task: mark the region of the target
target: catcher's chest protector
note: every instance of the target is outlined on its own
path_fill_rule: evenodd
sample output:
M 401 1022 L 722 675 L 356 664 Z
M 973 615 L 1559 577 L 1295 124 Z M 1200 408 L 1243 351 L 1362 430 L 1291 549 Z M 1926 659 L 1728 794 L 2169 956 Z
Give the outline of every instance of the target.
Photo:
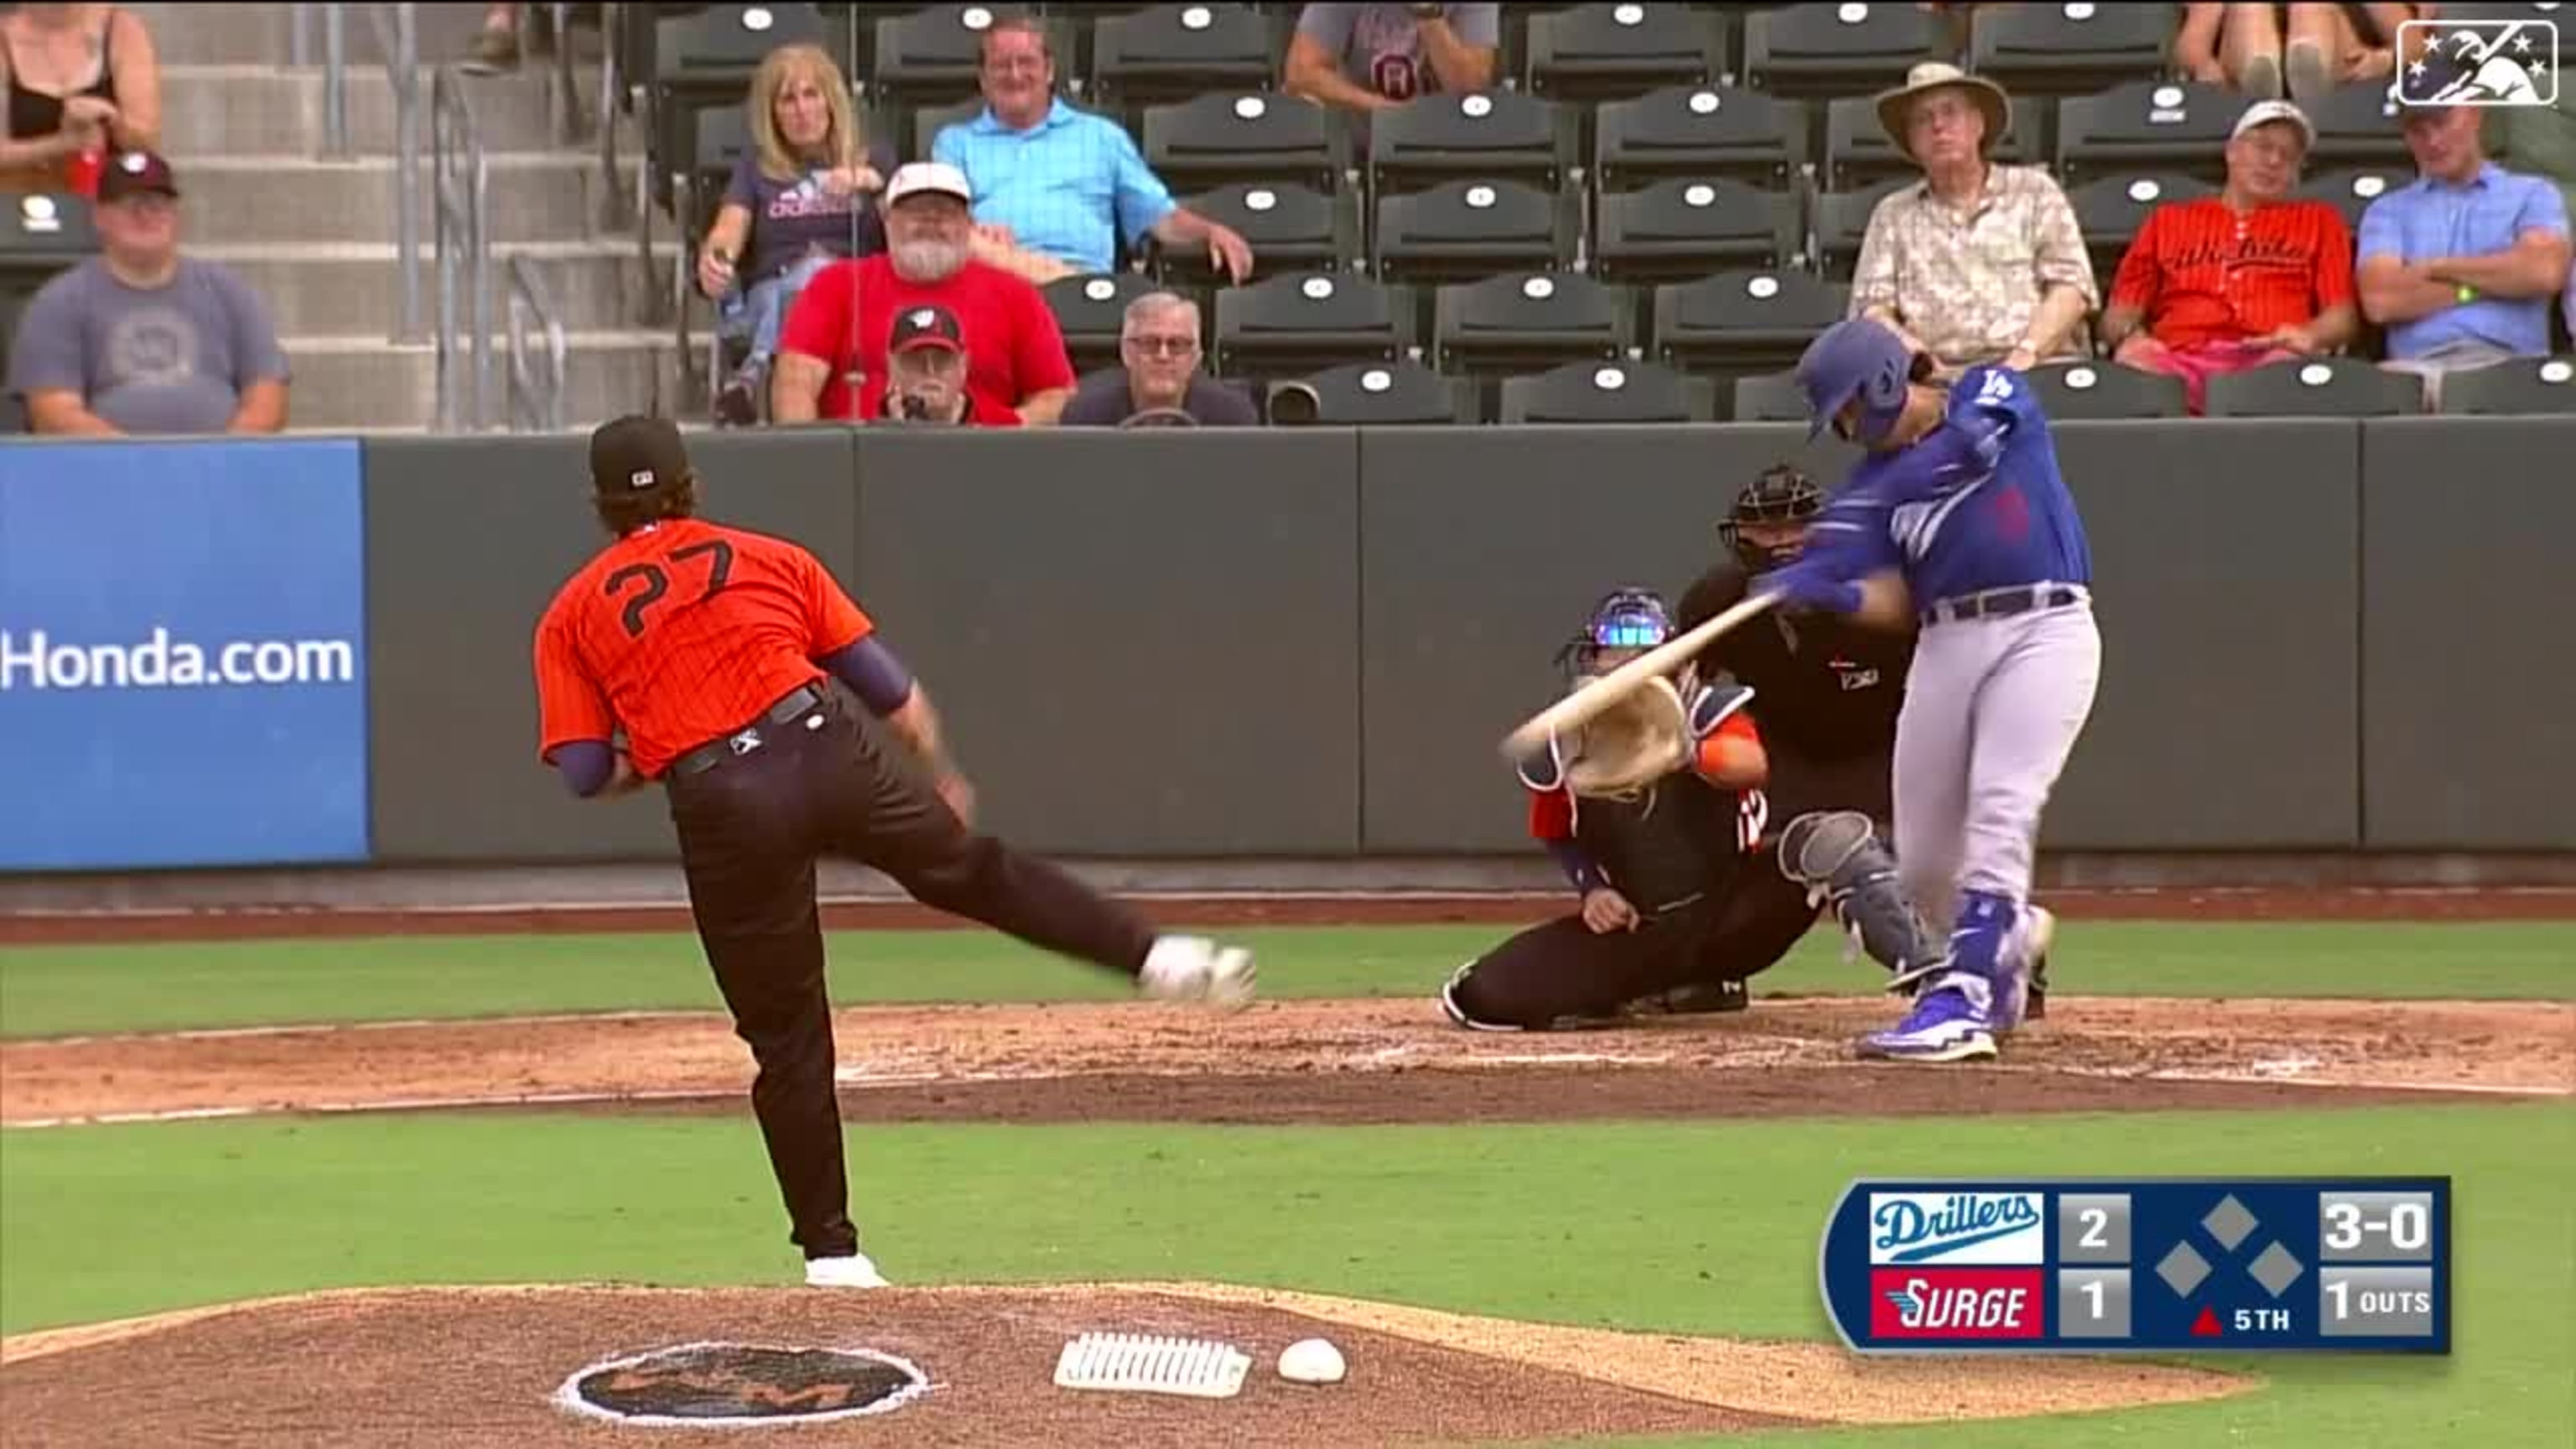
M 1626 797 L 1581 796 L 1575 799 L 1575 838 L 1608 874 L 1614 888 L 1642 913 L 1650 915 L 1724 892 L 1741 860 L 1737 839 L 1738 797 L 1689 773 L 1678 773 Z

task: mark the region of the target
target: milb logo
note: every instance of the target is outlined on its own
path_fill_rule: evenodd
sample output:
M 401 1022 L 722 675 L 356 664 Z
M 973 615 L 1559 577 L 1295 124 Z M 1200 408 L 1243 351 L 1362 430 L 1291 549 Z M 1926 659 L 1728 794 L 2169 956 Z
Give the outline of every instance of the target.
M 1871 1334 L 1874 1339 L 2019 1339 L 2044 1337 L 2042 1294 L 2044 1274 L 2042 1269 L 1939 1268 L 1931 1269 L 1877 1269 L 1870 1274 Z
M 2044 1261 L 2044 1227 L 2039 1194 L 2003 1192 L 1897 1193 L 1870 1194 L 1869 1260 L 1872 1265 L 1938 1263 L 1961 1264 L 2038 1264 Z

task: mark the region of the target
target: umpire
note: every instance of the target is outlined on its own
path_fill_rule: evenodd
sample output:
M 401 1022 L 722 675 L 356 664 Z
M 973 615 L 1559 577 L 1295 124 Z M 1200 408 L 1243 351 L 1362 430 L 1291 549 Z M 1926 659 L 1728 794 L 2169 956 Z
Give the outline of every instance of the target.
M 1773 610 L 1722 636 L 1696 658 L 1702 679 L 1726 675 L 1751 688 L 1770 763 L 1764 848 L 1775 854 L 1780 875 L 1808 890 L 1807 910 L 1827 902 L 1865 951 L 1889 971 L 1892 988 L 1908 987 L 1939 963 L 1941 953 L 1902 892 L 1886 840 L 1892 815 L 1892 749 L 1914 647 L 1912 636 L 1867 628 L 1840 617 Z M 1685 633 L 1742 601 L 1752 577 L 1783 567 L 1797 559 L 1824 504 L 1823 490 L 1797 467 L 1783 462 L 1766 469 L 1742 490 L 1718 530 L 1725 554 L 1683 594 L 1675 627 Z M 1711 971 L 1740 978 L 1748 961 L 1710 961 Z
M 819 856 L 839 855 L 884 871 L 918 901 L 1136 980 L 1147 995 L 1242 1005 L 1253 993 L 1251 956 L 1194 937 L 1160 936 L 1138 913 L 968 824 L 973 793 L 946 753 L 927 694 L 825 567 L 795 543 L 697 519 L 698 478 L 674 424 L 632 415 L 599 427 L 589 445 L 594 510 L 614 540 L 563 586 L 535 631 L 542 756 L 586 799 L 664 783 L 697 929 L 718 987 L 758 1067 L 752 1102 L 811 1285 L 883 1287 L 850 1219 L 815 869 Z M 896 769 L 831 687 L 835 677 L 900 737 L 937 783 L 925 791 Z

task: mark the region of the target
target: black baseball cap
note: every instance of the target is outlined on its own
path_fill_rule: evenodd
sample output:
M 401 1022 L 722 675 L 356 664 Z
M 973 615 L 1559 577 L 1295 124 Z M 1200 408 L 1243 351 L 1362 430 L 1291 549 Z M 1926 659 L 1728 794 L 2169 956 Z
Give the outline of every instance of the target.
M 100 170 L 95 199 L 100 204 L 112 203 L 134 195 L 156 193 L 176 198 L 181 194 L 170 166 L 165 158 L 147 149 L 122 152 L 109 160 Z
M 628 414 L 598 427 L 591 436 L 589 459 L 595 493 L 604 497 L 616 497 L 651 491 L 690 475 L 692 469 L 681 433 L 670 419 Z
M 888 344 L 889 356 L 923 347 L 934 347 L 961 353 L 965 350 L 962 328 L 954 314 L 943 306 L 924 304 L 903 309 L 896 314 Z

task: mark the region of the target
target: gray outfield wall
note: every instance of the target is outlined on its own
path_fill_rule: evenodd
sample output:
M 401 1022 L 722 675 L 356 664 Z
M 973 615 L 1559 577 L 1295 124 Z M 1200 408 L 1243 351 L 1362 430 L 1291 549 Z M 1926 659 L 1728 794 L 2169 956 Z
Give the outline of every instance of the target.
M 1792 425 L 976 434 L 818 429 L 696 437 L 709 517 L 798 539 L 834 569 L 932 689 L 994 829 L 1049 853 L 1123 858 L 1474 854 L 1523 851 L 1522 803 L 1493 743 L 1550 695 L 1553 652 L 1604 590 L 1633 582 L 1678 591 L 1717 546 L 1711 527 L 1740 483 L 1777 458 L 1800 458 L 1838 477 L 1840 444 L 1809 445 Z M 2562 746 L 2576 699 L 2564 631 L 2576 600 L 2576 418 L 2064 423 L 2058 444 L 2092 537 L 2106 653 L 2103 692 L 2048 818 L 2048 846 L 2103 851 L 2576 850 L 2576 766 Z M 367 439 L 364 454 L 373 858 L 380 863 L 666 861 L 674 856 L 656 794 L 604 806 L 572 802 L 537 761 L 530 630 L 551 594 L 602 540 L 587 510 L 581 438 Z

